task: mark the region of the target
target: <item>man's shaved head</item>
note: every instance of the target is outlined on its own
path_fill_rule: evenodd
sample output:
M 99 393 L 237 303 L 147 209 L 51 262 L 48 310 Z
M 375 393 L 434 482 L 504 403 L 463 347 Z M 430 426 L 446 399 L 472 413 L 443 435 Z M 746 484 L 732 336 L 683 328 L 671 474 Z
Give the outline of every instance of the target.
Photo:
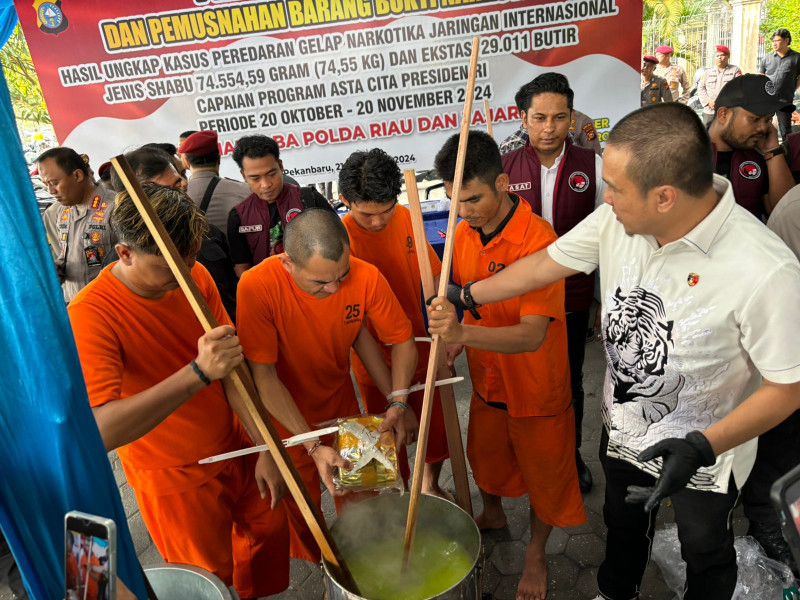
M 317 252 L 325 259 L 335 262 L 340 261 L 345 250 L 349 250 L 350 241 L 345 227 L 336 213 L 320 208 L 310 208 L 295 216 L 287 225 L 284 234 L 284 249 L 288 257 L 299 267 L 304 267 Z

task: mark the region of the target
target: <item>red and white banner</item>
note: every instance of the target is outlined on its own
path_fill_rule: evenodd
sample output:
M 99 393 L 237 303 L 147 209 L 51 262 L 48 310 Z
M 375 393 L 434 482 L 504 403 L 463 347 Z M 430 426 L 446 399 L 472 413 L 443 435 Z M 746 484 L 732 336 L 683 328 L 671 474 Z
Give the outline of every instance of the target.
M 213 129 L 219 131 L 223 174 L 238 174 L 229 156 L 238 137 L 260 132 L 278 140 L 286 170 L 303 184 L 337 179 L 339 166 L 353 150 L 381 147 L 396 158 L 403 168 L 428 169 L 446 138 L 458 131 L 473 35 L 481 38 L 472 125 L 485 129 L 483 99 L 489 99 L 495 138 L 500 142 L 520 125 L 513 97 L 519 87 L 544 71 L 557 70 L 567 76 L 575 93 L 575 108 L 593 117 L 601 140 L 618 119 L 638 107 L 642 1 L 634 0 L 499 1 L 495 0 L 162 0 L 136 3 L 125 0 L 16 0 L 16 6 L 59 142 L 89 155 L 95 167 L 115 154 L 148 142 L 176 142 L 180 132 L 192 129 Z

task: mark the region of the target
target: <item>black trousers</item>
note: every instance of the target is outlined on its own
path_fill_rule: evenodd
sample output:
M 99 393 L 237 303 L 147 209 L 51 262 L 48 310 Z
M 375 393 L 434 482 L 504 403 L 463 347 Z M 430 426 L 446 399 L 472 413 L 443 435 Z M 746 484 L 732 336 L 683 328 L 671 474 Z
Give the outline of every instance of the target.
M 586 336 L 589 317 L 589 310 L 570 312 L 566 316 L 568 355 L 572 393 L 572 402 L 575 416 L 576 432 L 576 448 L 580 448 L 582 440 L 582 425 L 584 409 L 583 368 L 585 356 Z
M 778 127 L 781 138 L 781 141 L 786 141 L 787 136 L 791 133 L 791 114 L 786 112 L 778 111 L 776 114 L 778 122 Z
M 736 584 L 737 572 L 731 516 L 738 494 L 732 479 L 727 494 L 722 494 L 685 489 L 671 496 L 683 558 L 687 564 L 687 577 L 684 600 L 731 600 Z M 649 561 L 658 507 L 647 514 L 641 504 L 629 504 L 624 501 L 629 485 L 653 486 L 655 479 L 627 462 L 607 456 L 608 436 L 603 430 L 600 446 L 600 458 L 606 478 L 605 504 L 603 510 L 604 520 L 608 529 L 605 558 L 598 571 L 597 579 L 600 595 L 611 600 L 629 600 L 638 596 L 642 577 Z

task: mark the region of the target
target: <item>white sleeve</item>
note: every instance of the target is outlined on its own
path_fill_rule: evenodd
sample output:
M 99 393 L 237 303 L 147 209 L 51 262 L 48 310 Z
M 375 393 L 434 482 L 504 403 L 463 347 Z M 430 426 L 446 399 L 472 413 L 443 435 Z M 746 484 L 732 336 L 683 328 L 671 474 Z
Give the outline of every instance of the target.
M 602 166 L 603 164 L 601 156 L 595 154 L 595 176 L 596 180 L 595 209 L 602 205 L 605 188 L 605 183 L 602 177 Z
M 767 221 L 767 227 L 775 233 L 786 243 L 796 256 L 800 257 L 800 184 L 789 190 L 778 203 Z
M 571 230 L 553 243 L 547 248 L 549 256 L 558 263 L 568 268 L 589 274 L 596 269 L 599 264 L 599 233 L 601 223 L 611 209 L 608 205 L 603 205 L 594 211 Z
M 797 342 L 797 333 L 800 329 L 800 313 L 797 309 L 797 298 L 800 298 L 800 264 L 788 262 L 781 265 L 761 282 L 753 292 L 749 302 L 742 312 L 740 328 L 742 335 L 742 344 L 755 366 L 764 378 L 774 383 L 787 384 L 800 381 L 800 346 Z

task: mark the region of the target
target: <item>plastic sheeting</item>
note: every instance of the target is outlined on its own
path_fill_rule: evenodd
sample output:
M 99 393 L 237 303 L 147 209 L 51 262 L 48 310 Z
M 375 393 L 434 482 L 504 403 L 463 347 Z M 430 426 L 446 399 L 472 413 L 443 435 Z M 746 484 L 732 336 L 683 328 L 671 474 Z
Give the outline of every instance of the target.
M 114 519 L 118 530 L 118 575 L 139 599 L 147 598 L 119 493 L 96 423 L 90 409 L 70 326 L 25 164 L 5 79 L 0 75 L 0 143 L 4 157 L 3 177 L 0 183 L 0 269 L 0 347 L 3 353 L 0 362 L 0 525 L 16 559 L 31 597 L 35 600 L 51 600 L 63 597 L 64 557 L 64 514 L 73 509 Z
M 11 35 L 18 21 L 18 19 L 13 2 L 13 0 L 0 0 L 0 48 L 3 47 Z

